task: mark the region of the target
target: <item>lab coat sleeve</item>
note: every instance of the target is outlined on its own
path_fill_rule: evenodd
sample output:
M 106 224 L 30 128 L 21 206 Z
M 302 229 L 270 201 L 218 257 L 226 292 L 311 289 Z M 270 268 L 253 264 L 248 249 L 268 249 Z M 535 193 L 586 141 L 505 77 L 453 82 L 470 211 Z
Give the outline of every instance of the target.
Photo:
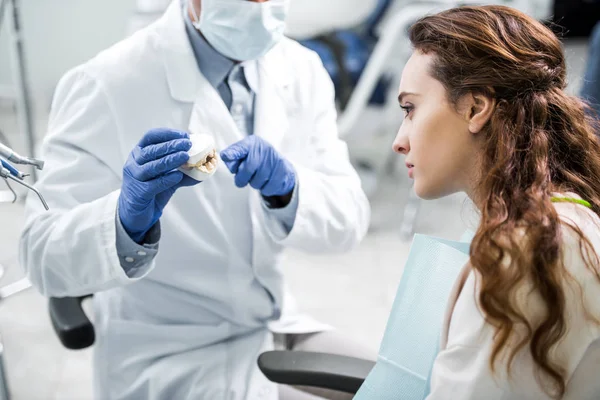
M 347 146 L 338 136 L 333 84 L 317 55 L 311 51 L 312 64 L 310 82 L 310 101 L 313 112 L 312 123 L 307 126 L 308 144 L 302 151 L 295 150 L 300 155 L 291 161 L 296 171 L 298 184 L 297 188 L 298 204 L 294 224 L 288 235 L 283 238 L 273 235 L 275 240 L 282 245 L 303 251 L 318 252 L 342 252 L 350 250 L 362 240 L 366 233 L 370 222 L 370 207 L 366 196 L 362 189 L 360 179 L 350 162 Z M 302 160 L 312 160 L 307 163 Z
M 150 265 L 150 261 L 155 257 L 158 251 L 158 244 L 160 237 L 160 220 L 148 231 L 145 237 L 145 243 L 141 244 L 136 243 L 128 234 L 122 224 L 118 215 L 118 207 L 115 215 L 116 233 L 116 247 L 121 266 L 129 278 L 134 278 L 144 274 Z
M 68 72 L 61 80 L 57 86 L 48 125 L 48 132 L 42 145 L 41 157 L 47 163 L 35 186 L 46 199 L 50 209 L 46 211 L 34 196 L 27 196 L 25 211 L 25 223 L 20 242 L 20 262 L 33 285 L 44 295 L 59 297 L 84 295 L 126 284 L 140 279 L 144 274 L 131 278 L 127 275 L 122 267 L 116 247 L 116 210 L 120 189 L 123 154 L 119 154 L 119 130 L 110 103 L 100 82 L 88 74 L 83 66 Z M 145 274 L 154 266 L 151 260 L 145 269 Z

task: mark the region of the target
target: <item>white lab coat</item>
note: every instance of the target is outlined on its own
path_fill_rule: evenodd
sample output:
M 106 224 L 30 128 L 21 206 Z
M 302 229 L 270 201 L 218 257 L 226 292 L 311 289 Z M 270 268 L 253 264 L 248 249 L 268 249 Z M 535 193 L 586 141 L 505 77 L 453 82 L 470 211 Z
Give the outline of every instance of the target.
M 369 223 L 369 204 L 349 160 L 345 143 L 337 137 L 333 85 L 316 54 L 286 38 L 258 62 L 259 83 L 254 132 L 267 140 L 292 162 L 297 172 L 299 201 L 294 227 L 287 236 L 271 211 L 265 207 L 258 192 L 249 187 L 237 189 L 233 176 L 222 163 L 212 179 L 190 188 L 181 188 L 168 204 L 161 219 L 162 238 L 156 259 L 132 279 L 121 268 L 115 247 L 115 216 L 123 166 L 128 154 L 147 130 L 157 127 L 198 130 L 214 135 L 219 150 L 243 138 L 222 100 L 199 71 L 184 29 L 179 0 L 174 1 L 160 20 L 66 74 L 58 86 L 41 155 L 47 166 L 36 185 L 48 201 L 50 212 L 43 211 L 34 197 L 27 200 L 26 224 L 21 243 L 21 262 L 34 285 L 46 296 L 72 296 L 95 293 L 95 391 L 98 399 L 277 399 L 276 389 L 260 373 L 255 363 L 259 353 L 272 347 L 271 331 L 297 333 L 319 331 L 329 327 L 298 313 L 285 289 L 281 269 L 282 251 L 288 247 L 315 253 L 348 251 L 364 237 Z
M 459 276 L 449 299 L 442 336 L 441 350 L 434 364 L 431 380 L 431 392 L 426 400 L 445 400 L 449 399 L 466 400 L 551 400 L 537 383 L 534 364 L 528 347 L 518 354 L 512 366 L 510 379 L 500 363 L 496 374 L 492 374 L 489 366 L 490 356 L 494 340 L 494 329 L 485 320 L 478 305 L 478 281 L 473 271 L 467 265 Z M 560 364 L 566 367 L 567 385 L 564 400 L 596 400 L 600 398 L 600 382 L 598 368 L 600 364 L 600 326 L 587 316 L 600 317 L 600 281 L 595 272 L 587 268 L 581 256 L 578 239 L 570 229 L 562 228 L 565 267 L 574 279 L 564 279 L 567 323 L 567 331 L 557 348 L 549 353 L 552 360 L 559 360 Z M 596 252 L 600 255 L 600 219 L 591 211 L 581 206 L 567 203 L 555 203 L 560 218 L 578 226 L 590 241 Z M 539 297 L 530 293 L 529 286 L 520 286 L 517 292 L 517 303 L 529 320 L 538 321 L 544 314 L 544 308 Z

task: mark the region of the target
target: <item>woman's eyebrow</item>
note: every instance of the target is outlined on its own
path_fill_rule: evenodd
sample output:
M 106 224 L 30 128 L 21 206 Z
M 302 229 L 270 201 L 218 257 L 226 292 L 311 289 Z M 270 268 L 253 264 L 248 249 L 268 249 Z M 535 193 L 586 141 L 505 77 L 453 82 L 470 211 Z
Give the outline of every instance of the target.
M 401 103 L 402 103 L 403 98 L 409 95 L 418 96 L 420 95 L 415 93 L 409 92 L 401 92 L 398 96 L 398 102 Z

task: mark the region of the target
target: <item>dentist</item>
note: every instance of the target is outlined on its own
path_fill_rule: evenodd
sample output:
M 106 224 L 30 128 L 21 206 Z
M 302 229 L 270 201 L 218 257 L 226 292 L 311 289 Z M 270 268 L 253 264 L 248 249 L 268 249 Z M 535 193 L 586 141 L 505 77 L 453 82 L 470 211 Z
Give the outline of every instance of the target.
M 95 396 L 99 399 L 278 399 L 316 398 L 291 388 L 278 388 L 266 380 L 255 365 L 258 355 L 280 343 L 290 349 L 323 350 L 367 358 L 376 354 L 340 337 L 328 327 L 296 311 L 281 271 L 283 250 L 287 248 L 316 253 L 349 251 L 364 237 L 371 213 L 358 177 L 350 164 L 345 143 L 337 137 L 333 85 L 316 54 L 282 36 L 290 0 L 174 0 L 161 19 L 66 73 L 57 87 L 41 154 L 47 165 L 36 186 L 46 196 L 50 211 L 43 210 L 36 198 L 27 199 L 25 227 L 21 238 L 20 259 L 32 283 L 46 296 L 75 296 L 93 293 L 97 339 L 94 351 Z M 199 183 L 176 170 L 188 161 L 189 133 L 208 133 L 214 137 L 223 162 L 211 178 Z

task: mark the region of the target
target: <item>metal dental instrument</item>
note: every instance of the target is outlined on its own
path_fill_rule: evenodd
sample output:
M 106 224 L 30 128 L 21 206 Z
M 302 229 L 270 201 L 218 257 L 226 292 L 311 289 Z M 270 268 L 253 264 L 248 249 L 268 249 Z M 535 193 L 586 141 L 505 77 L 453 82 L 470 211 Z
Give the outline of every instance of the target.
M 1 167 L 0 172 L 0 177 L 4 178 L 5 179 L 10 179 L 31 190 L 36 193 L 43 205 L 46 210 L 50 210 L 45 200 L 42 196 L 40 192 L 32 186 L 20 179 L 12 175 L 10 171 L 6 168 L 5 167 Z
M 37 169 L 42 170 L 44 166 L 44 161 L 28 157 L 24 157 L 20 155 L 10 148 L 0 143 L 0 156 L 5 157 L 9 161 L 19 164 L 32 165 L 36 167 Z
M 12 165 L 8 162 L 1 158 L 0 157 L 0 161 L 3 167 L 9 170 L 13 176 L 15 176 L 20 179 L 24 179 L 27 176 L 29 176 L 29 174 L 23 172 L 18 170 Z

